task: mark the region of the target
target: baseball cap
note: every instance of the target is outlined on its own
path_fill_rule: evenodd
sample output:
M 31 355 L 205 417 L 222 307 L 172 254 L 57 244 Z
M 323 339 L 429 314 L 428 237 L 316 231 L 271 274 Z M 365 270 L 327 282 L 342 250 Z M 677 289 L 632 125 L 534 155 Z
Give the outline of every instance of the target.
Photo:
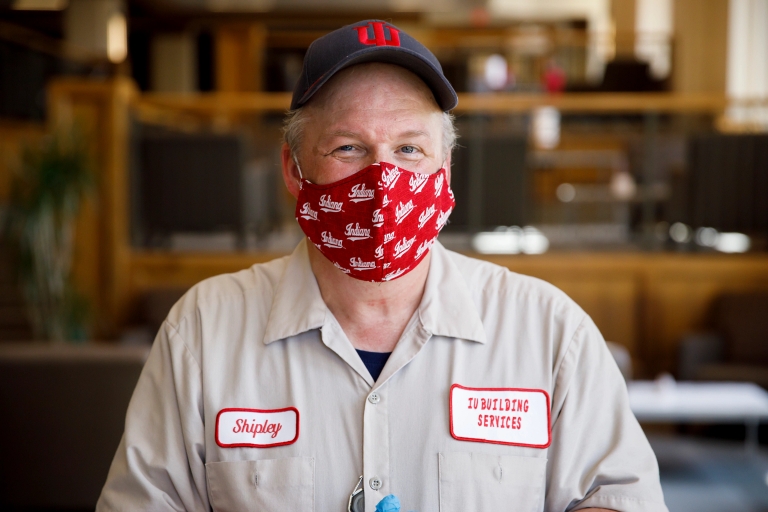
M 422 79 L 431 90 L 438 104 L 443 111 L 449 111 L 457 105 L 458 99 L 455 91 L 444 75 L 440 64 L 436 58 L 426 47 L 410 36 L 390 23 L 380 20 L 365 20 L 338 29 L 319 38 L 310 45 L 305 56 L 301 75 L 294 91 L 290 109 L 302 107 L 336 72 L 353 65 L 368 62 L 379 62 L 395 64 L 408 69 Z

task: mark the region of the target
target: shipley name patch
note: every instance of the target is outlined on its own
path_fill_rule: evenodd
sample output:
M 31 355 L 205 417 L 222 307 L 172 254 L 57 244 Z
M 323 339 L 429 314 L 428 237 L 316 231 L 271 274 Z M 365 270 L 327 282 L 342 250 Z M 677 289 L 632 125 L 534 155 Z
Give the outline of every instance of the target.
M 247 447 L 264 448 L 287 445 L 296 442 L 299 436 L 299 411 L 293 407 L 281 409 L 268 410 L 237 408 L 222 409 L 218 414 L 216 420 L 216 441 L 219 446 L 225 448 Z

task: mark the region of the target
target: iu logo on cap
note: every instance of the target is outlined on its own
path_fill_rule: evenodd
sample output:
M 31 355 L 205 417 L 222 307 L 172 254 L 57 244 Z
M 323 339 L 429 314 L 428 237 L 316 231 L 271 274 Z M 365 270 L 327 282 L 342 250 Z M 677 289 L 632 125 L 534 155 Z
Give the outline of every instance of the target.
M 399 32 L 400 31 L 389 25 L 385 25 L 389 32 L 390 38 L 386 40 L 384 28 L 385 26 L 383 22 L 377 21 L 372 21 L 363 26 L 354 27 L 358 32 L 358 36 L 360 43 L 367 45 L 386 46 L 400 46 Z M 374 38 L 372 40 L 369 36 L 369 28 L 373 29 Z

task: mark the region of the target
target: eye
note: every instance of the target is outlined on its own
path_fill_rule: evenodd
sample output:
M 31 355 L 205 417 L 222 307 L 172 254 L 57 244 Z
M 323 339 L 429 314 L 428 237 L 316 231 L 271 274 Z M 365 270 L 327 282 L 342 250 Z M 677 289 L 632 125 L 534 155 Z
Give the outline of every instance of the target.
M 400 151 L 407 154 L 413 154 L 417 152 L 419 150 L 414 146 L 404 146 L 400 148 Z
M 355 149 L 355 147 L 351 145 L 343 145 L 336 149 L 336 151 L 340 151 L 345 152 L 354 151 Z

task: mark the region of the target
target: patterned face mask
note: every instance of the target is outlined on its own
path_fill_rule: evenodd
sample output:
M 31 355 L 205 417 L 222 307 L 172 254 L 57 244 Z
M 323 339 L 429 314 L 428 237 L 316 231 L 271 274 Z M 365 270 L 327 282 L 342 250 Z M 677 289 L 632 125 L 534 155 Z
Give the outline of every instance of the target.
M 454 196 L 448 185 L 444 168 L 433 174 L 414 173 L 385 162 L 373 164 L 346 178 L 326 185 L 316 185 L 302 178 L 296 209 L 296 217 L 302 230 L 319 251 L 344 273 L 357 279 L 375 282 L 387 281 L 400 277 L 415 268 L 429 251 L 455 205 Z

